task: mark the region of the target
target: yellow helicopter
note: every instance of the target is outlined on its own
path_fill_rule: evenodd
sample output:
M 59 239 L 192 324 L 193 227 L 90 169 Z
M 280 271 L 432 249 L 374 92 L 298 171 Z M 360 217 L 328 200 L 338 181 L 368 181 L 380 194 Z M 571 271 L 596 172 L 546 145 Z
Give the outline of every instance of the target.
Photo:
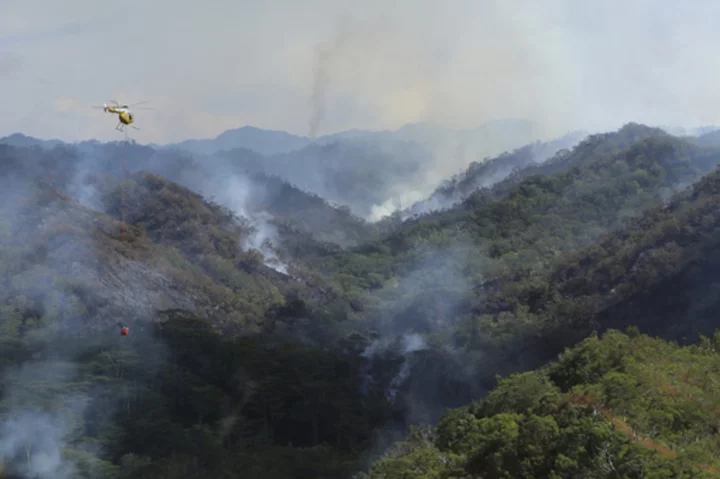
M 119 121 L 118 125 L 116 126 L 116 130 L 123 132 L 125 126 L 129 126 L 137 130 L 140 130 L 133 125 L 135 118 L 130 108 L 135 108 L 136 106 L 148 103 L 148 101 L 138 103 L 131 105 L 124 104 L 122 105 L 115 101 L 111 100 L 107 103 L 104 103 L 102 107 L 98 106 L 92 108 L 102 108 L 104 112 L 116 114 L 118 115 Z M 140 110 L 151 110 L 151 108 L 137 108 Z

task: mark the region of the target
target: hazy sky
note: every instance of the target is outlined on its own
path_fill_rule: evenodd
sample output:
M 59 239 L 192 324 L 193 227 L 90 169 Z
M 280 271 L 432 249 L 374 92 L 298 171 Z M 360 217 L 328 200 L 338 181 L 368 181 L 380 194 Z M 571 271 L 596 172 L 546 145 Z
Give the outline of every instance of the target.
M 0 0 L 0 85 L 2 93 L 0 136 L 18 131 L 43 138 L 55 137 L 66 140 L 119 138 L 114 118 L 90 107 L 109 99 L 132 103 L 150 99 L 156 111 L 138 111 L 136 139 L 141 142 L 169 142 L 190 138 L 213 137 L 226 129 L 249 125 L 307 135 L 314 114 L 319 135 L 351 128 L 376 129 L 398 127 L 407 122 L 433 120 L 453 126 L 473 127 L 493 118 L 516 117 L 538 121 L 550 135 L 576 129 L 614 128 L 628 121 L 689 126 L 719 123 L 720 108 L 719 1 L 695 0 L 685 3 L 674 0 L 365 0 L 361 1 L 327 0 L 155 0 L 111 2 L 92 0 Z

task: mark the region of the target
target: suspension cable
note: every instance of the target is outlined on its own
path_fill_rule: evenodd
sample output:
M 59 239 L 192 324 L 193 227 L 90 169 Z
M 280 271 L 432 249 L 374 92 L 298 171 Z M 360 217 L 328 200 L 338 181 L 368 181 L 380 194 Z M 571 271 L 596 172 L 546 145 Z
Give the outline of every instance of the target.
M 126 162 L 128 142 L 128 137 L 127 128 L 124 128 L 125 138 L 125 142 L 124 149 L 122 157 L 122 171 L 121 194 L 121 238 L 124 242 L 125 239 L 126 223 L 125 207 L 126 195 Z

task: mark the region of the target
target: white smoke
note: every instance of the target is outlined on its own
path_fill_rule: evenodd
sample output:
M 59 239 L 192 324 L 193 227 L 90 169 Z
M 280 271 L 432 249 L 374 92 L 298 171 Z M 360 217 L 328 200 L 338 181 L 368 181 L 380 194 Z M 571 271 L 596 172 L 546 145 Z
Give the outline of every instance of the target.
M 418 333 L 407 334 L 402 336 L 400 353 L 404 357 L 404 361 L 400 370 L 391 381 L 386 392 L 386 397 L 391 404 L 394 403 L 397 393 L 409 376 L 412 368 L 412 362 L 409 356 L 411 353 L 427 349 L 427 345 L 423 339 Z
M 381 338 L 373 342 L 363 351 L 362 356 L 368 360 L 368 362 L 363 375 L 364 379 L 364 391 L 367 391 L 368 386 L 372 381 L 372 375 L 369 373 L 372 368 L 374 358 L 389 353 L 397 354 L 403 357 L 403 362 L 401 367 L 397 374 L 391 380 L 385 392 L 386 399 L 392 404 L 394 402 L 398 392 L 411 373 L 412 367 L 412 362 L 410 356 L 412 353 L 428 349 L 427 345 L 422 336 L 416 333 L 407 333 L 402 335 L 399 339 L 392 339 L 388 337 Z
M 372 206 L 370 215 L 365 219 L 370 222 L 377 222 L 397 211 L 403 211 L 422 201 L 427 197 L 427 192 L 425 188 L 420 190 L 416 190 L 402 191 L 394 195 L 381 204 Z
M 21 462 L 17 459 L 22 457 L 23 467 L 18 468 L 28 477 L 60 479 L 76 477 L 74 465 L 64 460 L 63 455 L 64 443 L 68 435 L 68 426 L 57 417 L 38 411 L 29 410 L 15 415 L 0 425 L 0 456 L 4 462 Z
M 255 249 L 263 255 L 266 265 L 284 274 L 288 274 L 289 265 L 282 261 L 277 253 L 276 246 L 279 238 L 277 229 L 273 222 L 273 216 L 264 211 L 253 211 L 251 207 L 253 203 L 251 195 L 261 194 L 247 177 L 234 175 L 224 179 L 221 185 L 214 185 L 215 190 L 222 192 L 219 199 L 227 207 L 238 215 L 247 219 L 252 231 L 241 245 L 244 251 Z
M 81 394 L 56 393 L 60 386 L 76 375 L 76 366 L 68 361 L 26 363 L 19 367 L 6 371 L 3 378 L 4 393 L 1 405 L 3 409 L 10 411 L 10 415 L 3 418 L 0 424 L 0 460 L 5 464 L 10 464 L 28 477 L 47 479 L 68 479 L 77 477 L 75 465 L 64 457 L 69 437 L 79 425 L 88 398 Z

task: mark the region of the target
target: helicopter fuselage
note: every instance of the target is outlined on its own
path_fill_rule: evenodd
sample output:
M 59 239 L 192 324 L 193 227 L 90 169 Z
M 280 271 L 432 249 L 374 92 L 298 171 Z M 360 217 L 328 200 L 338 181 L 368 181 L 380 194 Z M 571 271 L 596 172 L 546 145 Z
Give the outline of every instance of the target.
M 128 125 L 132 124 L 134 121 L 133 115 L 127 107 L 115 107 L 109 106 L 105 108 L 106 112 L 117 114 L 121 123 Z
M 133 114 L 129 111 L 123 111 L 119 113 L 119 118 L 122 123 L 126 125 L 131 125 L 134 121 Z

